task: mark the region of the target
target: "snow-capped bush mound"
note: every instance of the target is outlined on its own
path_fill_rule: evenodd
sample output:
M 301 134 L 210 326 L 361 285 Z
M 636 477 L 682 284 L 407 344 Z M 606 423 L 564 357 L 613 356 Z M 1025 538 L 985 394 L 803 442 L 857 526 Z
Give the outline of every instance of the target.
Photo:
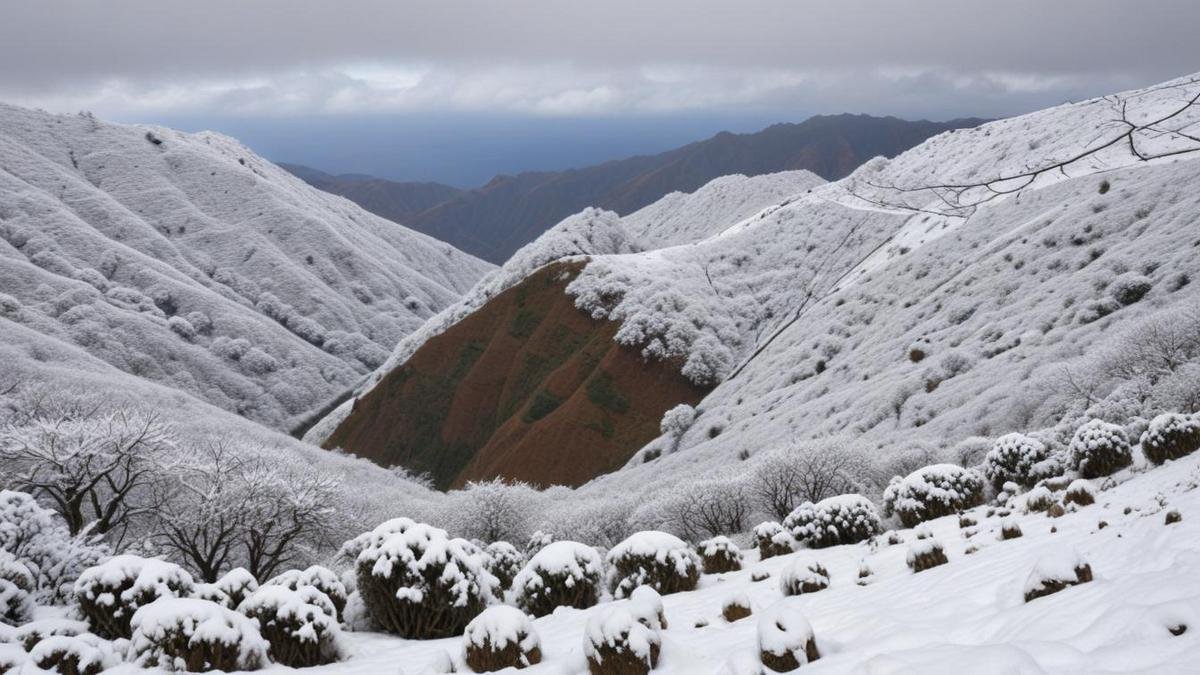
M 129 659 L 141 667 L 188 672 L 255 670 L 268 664 L 269 644 L 260 635 L 256 621 L 205 600 L 163 597 L 138 609 L 131 619 L 132 632 L 128 652 Z
M 1029 602 L 1037 598 L 1056 593 L 1068 587 L 1092 581 L 1093 575 L 1091 567 L 1076 550 L 1061 549 L 1042 556 L 1035 565 L 1026 582 L 1024 590 L 1024 600 Z
M 924 521 L 956 513 L 983 503 L 985 496 L 985 486 L 983 478 L 977 471 L 950 464 L 940 464 L 920 468 L 902 479 L 894 477 L 883 493 L 885 515 L 896 515 L 906 527 L 914 527 Z
M 657 667 L 661 644 L 661 638 L 658 632 L 637 621 L 629 611 L 619 606 L 608 610 L 594 613 L 587 622 L 584 634 L 584 652 L 591 675 L 645 675 Z
M 722 604 L 722 616 L 726 621 L 731 623 L 752 615 L 752 610 L 751 603 L 748 596 L 744 593 L 739 592 L 726 597 Z
M 369 531 L 361 534 L 343 543 L 339 551 L 339 555 L 354 562 L 362 552 L 372 546 L 376 546 L 383 542 L 387 537 L 393 534 L 402 534 L 413 528 L 421 525 L 414 520 L 406 517 L 401 517 L 387 520 Z
M 1009 518 L 1003 518 L 1000 524 L 1000 541 L 1009 540 L 1022 537 L 1023 532 L 1019 524 L 1015 519 Z
M 527 558 L 531 558 L 547 546 L 556 540 L 553 534 L 538 530 L 533 532 L 528 541 L 525 548 L 525 554 Z
M 535 553 L 515 577 L 512 584 L 513 599 L 524 611 L 535 617 L 544 616 L 553 612 L 556 607 L 564 606 L 582 609 L 593 606 L 598 601 L 603 580 L 603 562 L 598 552 L 588 545 L 571 541 L 556 541 L 548 544 Z
M 780 576 L 780 588 L 785 596 L 791 596 L 817 592 L 828 588 L 830 581 L 829 574 L 825 567 L 817 562 L 810 562 L 796 561 L 786 568 Z
M 1035 438 L 1016 432 L 1004 435 L 997 439 L 984 459 L 984 472 L 997 491 L 1002 490 L 1005 483 L 1012 482 L 1025 487 L 1031 487 L 1040 479 L 1049 475 L 1046 462 L 1051 460 L 1051 453 L 1044 443 Z
M 161 598 L 178 598 L 191 596 L 195 584 L 190 574 L 177 565 L 162 560 L 131 555 L 119 555 L 84 571 L 75 582 L 75 599 L 94 633 L 108 639 L 129 638 L 131 633 L 131 620 L 138 609 Z
M 421 639 L 448 637 L 459 634 L 469 621 L 495 599 L 499 582 L 486 570 L 486 558 L 479 549 L 465 540 L 450 538 L 444 530 L 423 524 L 415 524 L 371 542 L 357 557 L 356 564 L 358 589 L 374 620 L 384 629 L 406 638 Z
M 836 545 L 851 544 L 866 540 L 882 531 L 881 521 L 875 505 L 869 500 L 859 494 L 846 494 L 827 498 L 815 504 L 805 503 L 795 509 L 782 523 L 795 539 L 811 548 L 823 548 Z
M 785 599 L 764 610 L 760 615 L 757 628 L 760 659 L 763 665 L 775 672 L 788 672 L 819 659 L 820 655 L 811 625 L 793 602 Z
M 906 563 L 915 574 L 919 572 L 948 563 L 948 559 L 940 542 L 932 538 L 917 541 L 910 545 L 906 557 Z
M 1096 499 L 1096 488 L 1091 482 L 1085 479 L 1076 479 L 1069 484 L 1064 494 L 1064 502 L 1076 504 L 1080 506 L 1086 506 L 1095 503 Z
M 28 593 L 36 591 L 36 577 L 27 564 L 19 560 L 11 553 L 4 549 L 0 549 L 0 580 L 5 580 Z
M 42 506 L 28 493 L 9 490 L 0 490 L 0 551 L 5 551 L 11 558 L 10 574 L 24 576 L 25 570 L 34 576 L 35 587 L 27 589 L 37 600 L 44 602 L 60 602 L 71 595 L 74 582 L 83 570 L 97 563 L 109 553 L 108 547 L 101 543 L 70 535 L 65 525 L 55 512 Z M 24 588 L 24 582 L 16 584 Z M 1 560 L 0 567 L 5 567 Z
M 56 115 L 0 105 L 0 150 L 10 171 L 0 181 L 0 203 L 7 205 L 0 223 L 0 288 L 20 309 L 12 316 L 38 333 L 77 346 L 122 371 L 184 391 L 214 405 L 281 428 L 341 393 L 384 360 L 395 342 L 455 300 L 491 268 L 489 264 L 309 186 L 227 137 L 207 131 L 193 135 L 155 127 L 156 144 L 146 140 L 146 127 L 107 124 L 89 115 Z
M 790 553 L 796 550 L 797 544 L 791 534 L 780 523 L 773 521 L 766 521 L 754 527 L 752 533 L 756 546 L 759 550 L 761 560 Z
M 1045 512 L 1058 502 L 1050 489 L 1043 485 L 1038 485 L 1020 497 L 1020 502 L 1025 512 L 1029 513 L 1034 512 Z
M 254 592 L 237 607 L 238 612 L 257 621 L 261 636 L 270 644 L 270 656 L 273 661 L 294 668 L 299 668 L 326 664 L 339 660 L 340 631 L 336 616 L 330 615 L 324 608 L 306 601 L 302 594 L 283 585 L 268 584 Z
M 1195 416 L 1188 416 L 1175 413 L 1163 413 L 1153 418 L 1140 439 L 1142 450 L 1147 459 L 1157 464 L 1161 464 L 1169 459 L 1177 459 L 1196 451 L 1200 446 L 1200 420 Z
M 468 624 L 463 635 L 464 661 L 475 672 L 489 672 L 511 668 L 523 668 L 539 663 L 542 657 L 540 640 L 527 615 L 513 607 L 498 605 L 487 608 Z
M 104 653 L 97 647 L 78 637 L 66 636 L 53 636 L 40 640 L 29 652 L 29 660 L 45 671 L 74 675 L 98 675 L 107 665 Z
M 274 585 L 283 586 L 292 590 L 298 590 L 306 586 L 314 588 L 326 595 L 333 604 L 335 611 L 333 618 L 339 620 L 346 605 L 347 591 L 337 574 L 327 568 L 318 565 L 314 565 L 304 570 L 288 570 L 265 582 L 263 586 Z
M 33 602 L 29 592 L 6 579 L 0 579 L 0 621 L 15 626 L 21 625 L 32 619 L 33 611 Z
M 671 534 L 659 531 L 642 531 L 634 534 L 615 546 L 609 551 L 606 559 L 612 570 L 612 589 L 617 598 L 626 596 L 639 586 L 648 585 L 660 593 L 665 594 L 694 589 L 700 575 L 700 559 L 687 543 Z
M 525 556 L 514 546 L 507 542 L 502 541 L 489 544 L 485 550 L 488 562 L 488 570 L 498 579 L 501 590 L 506 590 L 512 587 L 514 578 L 524 566 L 526 561 Z
M 698 549 L 702 560 L 704 574 L 717 574 L 740 570 L 742 566 L 743 554 L 739 547 L 726 536 L 718 536 L 699 542 Z
M 627 609 L 637 621 L 654 630 L 665 630 L 668 626 L 661 595 L 651 586 L 644 585 L 636 588 L 630 595 L 626 604 Z
M 51 618 L 31 621 L 13 631 L 12 640 L 21 644 L 29 652 L 36 644 L 46 638 L 54 636 L 76 637 L 88 633 L 88 626 L 85 622 L 64 618 Z M 0 635 L 0 642 L 5 641 Z
M 218 590 L 226 595 L 229 599 L 233 608 L 238 607 L 244 599 L 258 589 L 258 582 L 250 572 L 244 568 L 239 567 L 231 570 L 218 579 L 213 585 Z
M 214 583 L 197 583 L 193 588 L 192 592 L 189 597 L 213 602 L 228 609 L 236 609 L 237 607 L 229 596 Z
M 0 675 L 14 674 L 19 673 L 23 665 L 27 662 L 28 658 L 26 651 L 16 644 L 7 643 L 0 641 Z
M 1073 465 L 1083 478 L 1088 479 L 1106 476 L 1132 464 L 1132 452 L 1128 438 L 1123 427 L 1105 422 L 1099 419 L 1093 419 L 1077 429 L 1070 443 L 1069 448 Z

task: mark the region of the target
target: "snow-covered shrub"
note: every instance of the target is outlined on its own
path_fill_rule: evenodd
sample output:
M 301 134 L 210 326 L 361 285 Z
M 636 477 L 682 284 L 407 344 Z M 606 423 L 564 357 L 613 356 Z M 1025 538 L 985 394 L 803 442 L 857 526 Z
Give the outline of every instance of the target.
M 639 586 L 648 585 L 663 594 L 692 590 L 696 587 L 700 574 L 700 560 L 698 555 L 682 540 L 668 533 L 657 531 L 644 531 L 632 535 L 611 549 L 606 558 L 612 569 L 612 587 L 615 596 L 619 598 L 626 596 Z
M 26 651 L 30 651 L 39 642 L 49 637 L 56 636 L 75 637 L 88 633 L 88 626 L 85 622 L 64 618 L 38 619 L 27 623 L 14 630 L 11 637 L 13 642 L 20 643 Z M 0 643 L 4 642 L 6 638 L 0 630 Z
M 244 600 L 237 608 L 239 613 L 257 621 L 260 634 L 270 644 L 270 656 L 273 661 L 290 667 L 297 668 L 328 664 L 338 660 L 340 632 L 336 617 L 327 613 L 326 609 L 308 602 L 301 593 L 281 585 L 264 585 Z
M 1033 437 L 1013 432 L 998 438 L 984 459 L 984 473 L 998 491 L 1003 489 L 1004 484 L 1010 481 L 1029 488 L 1045 475 L 1039 465 L 1051 458 L 1051 453 L 1044 443 Z
M 668 626 L 661 595 L 651 587 L 643 585 L 636 588 L 630 595 L 626 604 L 627 608 L 637 621 L 654 630 L 665 630 Z
M 704 574 L 715 574 L 741 570 L 743 554 L 737 545 L 725 536 L 717 536 L 698 543 L 698 548 L 702 560 Z
M 36 580 L 34 574 L 26 564 L 19 560 L 11 553 L 4 549 L 0 549 L 0 579 L 9 582 L 28 593 L 36 591 Z
M 1095 500 L 1096 489 L 1092 483 L 1085 479 L 1078 479 L 1070 483 L 1066 490 L 1064 497 L 1064 502 L 1077 504 L 1083 506 L 1093 504 Z
M 780 523 L 773 521 L 766 521 L 754 527 L 752 532 L 756 545 L 760 552 L 760 560 L 790 553 L 796 550 L 797 545 L 793 537 Z
M 236 609 L 237 607 L 226 593 L 212 583 L 196 583 L 190 597 L 216 603 L 228 609 Z
M 28 493 L 0 489 L 0 550 L 8 551 L 19 564 L 34 575 L 35 588 L 29 589 L 36 599 L 43 602 L 60 602 L 72 594 L 73 584 L 82 571 L 98 562 L 109 554 L 108 546 L 84 536 L 72 536 L 60 517 L 53 511 L 43 507 Z
M 558 606 L 567 606 L 581 609 L 590 607 L 598 601 L 603 578 L 603 563 L 596 550 L 582 543 L 569 541 L 558 541 L 547 545 L 534 555 L 515 577 L 512 584 L 513 599 L 527 613 L 537 617 L 548 615 Z
M 249 373 L 257 375 L 264 375 L 273 372 L 279 368 L 279 363 L 274 357 L 258 347 L 252 347 L 241 357 L 240 361 L 243 366 Z
M 94 645 L 78 637 L 68 636 L 52 636 L 40 641 L 29 650 L 29 660 L 42 670 L 67 675 L 97 675 L 106 668 L 106 660 L 102 651 Z
M 210 602 L 202 600 L 164 597 L 138 609 L 131 619 L 132 632 L 128 652 L 130 659 L 141 667 L 190 672 L 255 670 L 267 664 L 270 645 L 262 637 L 254 620 Z
M 265 582 L 263 586 L 283 586 L 292 590 L 298 590 L 306 586 L 314 588 L 327 596 L 334 606 L 334 619 L 339 620 L 346 605 L 347 591 L 337 574 L 327 568 L 318 565 L 314 565 L 302 571 L 298 570 L 288 570 Z
M 1038 512 L 1044 512 L 1057 502 L 1053 494 L 1048 488 L 1043 485 L 1038 485 L 1025 494 L 1022 498 L 1024 509 L 1027 513 Z
M 885 516 L 896 515 L 906 527 L 913 527 L 922 522 L 968 509 L 983 503 L 985 494 L 984 478 L 976 471 L 950 464 L 938 464 L 919 469 L 902 479 L 895 477 L 885 490 L 883 495 Z
M 237 608 L 245 598 L 257 590 L 259 586 L 253 575 L 246 568 L 239 567 L 231 570 L 216 581 L 213 586 L 228 597 L 232 604 L 232 608 Z
M 1195 416 L 1187 416 L 1176 413 L 1163 413 L 1153 418 L 1140 439 L 1142 450 L 1147 459 L 1157 464 L 1161 464 L 1169 459 L 1177 459 L 1193 452 L 1200 448 L 1200 420 Z
M 1169 509 L 1164 516 L 1164 524 L 1169 525 L 1181 522 L 1182 520 L 1182 514 L 1176 509 Z
M 1044 556 L 1037 561 L 1027 580 L 1024 590 L 1025 602 L 1061 591 L 1068 587 L 1093 581 L 1092 567 L 1074 550 L 1060 550 Z
M 453 530 L 465 538 L 486 542 L 505 541 L 518 541 L 530 535 L 531 517 L 538 511 L 536 503 L 539 493 L 528 484 L 520 482 L 511 483 L 499 478 L 487 481 L 469 482 L 464 488 L 452 493 L 454 517 Z
M 11 644 L 0 641 L 0 675 L 15 674 L 21 672 L 24 665 L 28 660 L 26 651 L 16 644 Z
M 827 498 L 815 504 L 807 503 L 801 505 L 786 518 L 783 525 L 795 539 L 811 548 L 821 548 L 864 541 L 882 531 L 879 515 L 874 504 L 863 496 L 856 494 L 846 494 Z
M 727 597 L 722 604 L 722 617 L 728 622 L 732 623 L 752 615 L 751 603 L 748 597 L 745 593 L 738 592 Z
M 777 603 L 761 613 L 758 623 L 758 645 L 762 664 L 774 672 L 789 672 L 820 658 L 813 630 L 809 622 L 793 603 L 785 599 Z
M 32 619 L 33 609 L 33 602 L 29 592 L 6 579 L 0 579 L 0 622 L 15 626 L 21 625 Z
M 527 615 L 513 607 L 498 605 L 487 608 L 467 625 L 463 637 L 465 663 L 475 672 L 491 672 L 508 668 L 520 669 L 539 663 L 541 659 L 540 640 Z
M 513 581 L 516 576 L 525 565 L 525 556 L 514 546 L 507 542 L 499 541 L 488 545 L 485 551 L 487 558 L 487 565 L 489 572 L 498 579 L 500 589 L 506 590 L 512 587 Z
M 666 436 L 673 449 L 677 447 L 682 437 L 691 427 L 698 414 L 693 406 L 686 404 L 679 404 L 664 413 L 660 425 L 661 434 Z
M 587 622 L 584 635 L 584 651 L 590 675 L 645 675 L 657 666 L 661 645 L 659 633 L 637 621 L 629 611 L 621 607 L 616 607 L 606 612 L 595 612 Z
M 819 562 L 808 562 L 796 561 L 785 569 L 780 577 L 780 584 L 781 590 L 785 596 L 792 596 L 816 592 L 828 588 L 830 581 L 828 571 Z
M 1078 428 L 1069 444 L 1069 450 L 1073 464 L 1083 478 L 1096 478 L 1109 475 L 1132 464 L 1132 454 L 1129 441 L 1122 426 L 1107 423 L 1099 419 L 1093 419 Z
M 1128 305 L 1138 302 L 1154 287 L 1152 281 L 1143 275 L 1132 272 L 1127 272 L 1116 277 L 1109 285 L 1107 290 L 1110 296 L 1122 305 Z
M 84 571 L 75 582 L 75 597 L 93 632 L 107 639 L 129 638 L 131 633 L 131 620 L 138 609 L 161 598 L 177 598 L 190 596 L 195 588 L 192 577 L 179 566 L 162 560 L 131 555 L 119 555 Z
M 906 558 L 907 565 L 916 573 L 947 563 L 948 561 L 941 543 L 935 539 L 924 539 L 915 542 L 909 547 Z
M 1009 540 L 1022 537 L 1024 533 L 1016 521 L 1009 518 L 1006 518 L 1001 521 L 1000 540 Z
M 459 634 L 469 621 L 494 600 L 499 582 L 487 571 L 485 557 L 480 549 L 466 540 L 450 538 L 445 531 L 428 525 L 411 523 L 399 531 L 390 531 L 395 523 L 390 521 L 380 526 L 385 531 L 376 538 L 368 539 L 369 543 L 356 558 L 357 586 L 374 620 L 385 630 L 413 639 L 443 638 Z
M 544 547 L 555 541 L 555 537 L 550 533 L 540 530 L 536 530 L 530 537 L 526 545 L 525 551 L 525 555 L 530 558 L 540 551 Z

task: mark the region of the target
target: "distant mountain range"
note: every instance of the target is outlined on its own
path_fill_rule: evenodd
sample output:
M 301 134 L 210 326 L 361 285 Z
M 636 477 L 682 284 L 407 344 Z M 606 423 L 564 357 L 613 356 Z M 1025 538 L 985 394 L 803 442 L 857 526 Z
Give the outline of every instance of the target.
M 892 157 L 946 130 L 975 127 L 986 120 L 971 118 L 944 122 L 908 121 L 890 117 L 845 114 L 832 116 L 817 116 L 800 123 L 777 124 L 753 134 L 724 133 L 661 154 L 637 156 L 578 169 L 498 176 L 480 188 L 463 190 L 435 183 L 396 182 L 355 174 L 333 176 L 304 166 L 281 165 L 315 187 L 346 197 L 369 211 L 440 239 L 491 262 L 502 263 L 521 247 L 567 216 L 593 205 L 626 215 L 674 191 L 692 192 L 716 177 L 732 174 L 758 175 L 804 168 L 830 181 L 842 178 L 873 156 Z

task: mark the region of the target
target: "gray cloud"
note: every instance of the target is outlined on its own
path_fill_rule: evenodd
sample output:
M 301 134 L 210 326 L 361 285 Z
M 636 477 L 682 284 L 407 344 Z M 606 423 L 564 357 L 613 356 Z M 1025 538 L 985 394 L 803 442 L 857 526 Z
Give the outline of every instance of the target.
M 703 109 L 760 108 L 936 114 L 972 103 L 977 114 L 1001 114 L 1181 75 L 1200 68 L 1194 27 L 1200 24 L 1200 3 L 1190 0 L 1041 0 L 975 1 L 657 0 L 590 2 L 563 0 L 341 0 L 337 2 L 288 0 L 211 0 L 187 2 L 156 0 L 13 0 L 0 9 L 0 99 L 65 111 L 89 108 L 108 115 L 207 110 L 246 115 L 327 114 L 444 110 L 499 110 L 540 115 L 639 114 Z

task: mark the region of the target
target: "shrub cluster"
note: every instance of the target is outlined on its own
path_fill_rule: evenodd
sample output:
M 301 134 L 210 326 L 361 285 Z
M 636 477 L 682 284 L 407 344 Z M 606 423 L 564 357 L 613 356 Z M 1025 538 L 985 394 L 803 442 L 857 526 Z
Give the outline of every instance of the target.
M 504 590 L 511 588 L 515 577 L 525 565 L 526 561 L 525 556 L 514 546 L 508 542 L 498 541 L 487 546 L 485 550 L 488 570 L 497 578 L 500 588 Z
M 766 521 L 754 527 L 752 531 L 756 545 L 760 552 L 760 559 L 765 559 L 794 552 L 796 548 L 796 542 L 789 532 L 780 523 L 773 521 Z
M 163 597 L 138 609 L 131 619 L 132 632 L 128 650 L 131 660 L 141 667 L 193 672 L 255 670 L 267 664 L 270 645 L 263 639 L 254 620 L 206 600 Z
M 138 609 L 159 599 L 188 597 L 193 594 L 194 584 L 191 576 L 179 566 L 168 562 L 131 555 L 121 555 L 81 572 L 75 584 L 75 597 L 80 610 L 94 633 L 107 639 L 129 638 L 132 632 L 131 621 Z
M 658 632 L 640 622 L 625 608 L 617 607 L 606 612 L 595 613 L 586 624 L 584 639 L 584 651 L 590 675 L 646 675 L 657 666 L 661 647 L 661 638 Z
M 1012 482 L 1025 487 L 1031 487 L 1042 478 L 1061 474 L 1061 470 L 1049 449 L 1038 439 L 1019 433 L 1010 433 L 998 438 L 984 459 L 984 473 L 997 491 L 1003 490 L 1005 483 Z
M 475 672 L 490 672 L 511 668 L 521 669 L 539 663 L 542 657 L 539 639 L 527 615 L 511 606 L 497 605 L 484 610 L 467 625 L 463 636 L 465 662 Z
M 514 578 L 512 585 L 513 600 L 527 613 L 535 617 L 545 616 L 553 612 L 556 607 L 565 606 L 583 609 L 595 605 L 598 601 L 603 578 L 603 563 L 596 550 L 582 543 L 570 541 L 558 541 L 550 544 L 538 551 Z
M 470 620 L 494 600 L 498 587 L 497 579 L 487 571 L 485 557 L 478 547 L 462 539 L 453 539 L 443 530 L 401 518 L 384 524 L 362 539 L 364 545 L 356 560 L 358 589 L 371 616 L 384 630 L 412 639 L 442 638 L 460 634 Z
M 725 536 L 717 536 L 698 543 L 699 552 L 702 560 L 704 573 L 709 574 L 716 574 L 741 570 L 742 566 L 743 554 L 737 545 Z
M 811 548 L 821 548 L 864 541 L 881 532 L 881 521 L 875 506 L 871 501 L 858 494 L 847 494 L 824 499 L 815 504 L 805 503 L 795 509 L 784 521 L 783 526 L 795 539 Z
M 796 562 L 784 570 L 780 578 L 781 590 L 785 596 L 793 596 L 816 592 L 828 588 L 830 581 L 828 571 L 820 563 L 814 562 L 808 563 Z
M 911 545 L 907 553 L 906 560 L 907 564 L 914 573 L 918 573 L 928 569 L 948 563 L 948 559 L 941 544 L 935 539 L 922 539 Z
M 265 582 L 263 586 L 282 586 L 295 591 L 309 586 L 321 592 L 332 602 L 334 610 L 332 617 L 335 621 L 340 620 L 347 601 L 347 593 L 345 587 L 336 573 L 329 569 L 318 565 L 314 565 L 302 571 L 298 570 L 288 570 Z
M 1094 419 L 1079 427 L 1070 442 L 1069 449 L 1072 462 L 1083 478 L 1097 478 L 1109 475 L 1132 464 L 1132 452 L 1128 438 L 1122 426 L 1110 424 L 1098 419 Z
M 1086 506 L 1095 503 L 1095 488 L 1091 482 L 1085 479 L 1077 479 L 1069 484 L 1064 495 L 1064 502 L 1076 504 L 1080 506 Z
M 57 673 L 61 675 L 99 675 L 106 667 L 104 655 L 96 646 L 76 636 L 52 636 L 38 642 L 29 648 L 29 660 L 43 671 Z
M 956 513 L 983 503 L 985 496 L 985 487 L 983 478 L 977 471 L 950 464 L 936 464 L 919 469 L 903 478 L 893 478 L 884 492 L 884 513 L 889 516 L 895 514 L 906 527 L 914 527 L 924 521 Z
M 1190 416 L 1174 413 L 1164 413 L 1153 418 L 1140 440 L 1144 456 L 1155 464 L 1161 464 L 1169 459 L 1178 459 L 1200 449 L 1200 420 L 1195 416 Z
M 294 668 L 300 668 L 328 664 L 338 660 L 340 631 L 336 618 L 324 607 L 309 602 L 305 593 L 280 585 L 267 584 L 246 598 L 238 607 L 239 613 L 257 621 L 261 635 L 270 644 L 270 656 L 273 661 Z M 309 585 L 310 594 L 319 592 Z
M 632 535 L 612 548 L 608 554 L 607 561 L 613 570 L 612 586 L 615 597 L 627 597 L 637 586 L 648 585 L 663 594 L 692 590 L 696 587 L 700 574 L 700 558 L 685 542 L 671 534 L 659 531 L 643 531 Z

